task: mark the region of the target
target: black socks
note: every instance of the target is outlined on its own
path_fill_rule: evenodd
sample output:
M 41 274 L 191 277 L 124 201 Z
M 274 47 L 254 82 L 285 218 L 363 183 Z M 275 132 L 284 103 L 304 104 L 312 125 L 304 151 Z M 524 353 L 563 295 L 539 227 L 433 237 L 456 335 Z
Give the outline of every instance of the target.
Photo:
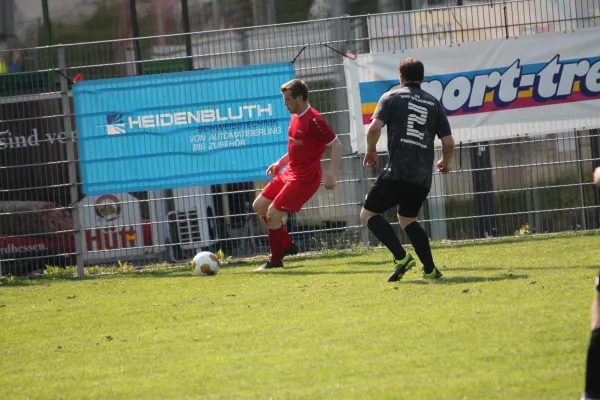
M 423 263 L 424 273 L 428 274 L 432 272 L 435 267 L 430 247 L 429 238 L 426 232 L 417 221 L 415 221 L 407 226 L 404 230 L 410 240 L 417 255 L 422 263 Z
M 380 215 L 375 215 L 369 219 L 367 225 L 369 229 L 379 240 L 382 243 L 387 247 L 394 256 L 395 260 L 400 261 L 406 256 L 406 252 L 403 248 L 394 230 L 387 220 Z

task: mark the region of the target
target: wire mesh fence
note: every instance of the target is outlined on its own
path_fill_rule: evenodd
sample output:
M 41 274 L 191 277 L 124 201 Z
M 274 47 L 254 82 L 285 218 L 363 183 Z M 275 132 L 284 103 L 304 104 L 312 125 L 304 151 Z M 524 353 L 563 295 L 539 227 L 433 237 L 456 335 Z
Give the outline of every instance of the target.
M 345 148 L 336 191 L 327 191 L 323 186 L 300 212 L 289 214 L 285 222 L 293 238 L 304 252 L 377 244 L 376 240 L 359 221 L 359 213 L 366 194 L 378 171 L 363 169 L 361 155 L 353 151 L 350 142 L 350 120 L 343 60 L 345 52 L 376 53 L 595 27 L 599 25 L 600 5 L 594 0 L 552 3 L 530 0 L 349 17 L 217 31 L 144 38 L 16 50 L 25 61 L 25 72 L 0 75 L 0 263 L 3 273 L 26 273 L 51 265 L 91 265 L 128 260 L 132 262 L 184 261 L 203 248 L 235 258 L 269 253 L 264 222 L 252 211 L 252 202 L 268 182 L 267 178 L 241 182 L 227 182 L 91 195 L 84 191 L 73 93 L 73 78 L 80 74 L 86 81 L 137 76 L 160 76 L 165 73 L 210 70 L 293 61 L 294 76 L 306 81 L 310 89 L 309 103 L 320 112 L 337 133 Z M 599 164 L 599 129 L 574 130 L 566 129 L 549 134 L 463 142 L 456 148 L 452 172 L 436 181 L 444 190 L 433 190 L 419 216 L 432 240 L 461 240 L 600 228 L 599 193 L 590 181 L 594 166 Z M 247 90 L 257 83 L 251 80 L 217 90 L 216 96 L 234 96 L 237 90 Z M 116 147 L 104 157 L 118 159 L 124 150 Z M 133 159 L 122 174 L 125 181 L 129 171 L 137 168 Z M 326 152 L 322 162 L 325 168 L 329 160 Z M 273 152 L 273 162 L 283 155 Z M 388 154 L 381 153 L 383 163 Z

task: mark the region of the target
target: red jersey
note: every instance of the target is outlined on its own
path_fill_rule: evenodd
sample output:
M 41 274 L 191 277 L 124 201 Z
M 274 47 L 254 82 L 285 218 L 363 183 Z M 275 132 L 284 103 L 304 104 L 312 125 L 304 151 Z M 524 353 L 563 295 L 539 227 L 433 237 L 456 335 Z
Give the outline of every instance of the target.
M 291 118 L 288 134 L 288 146 L 289 164 L 283 173 L 289 178 L 301 180 L 320 180 L 322 176 L 322 172 L 320 160 L 327 146 L 337 139 L 336 135 L 318 111 L 309 106 L 307 110 L 300 115 L 293 114 Z

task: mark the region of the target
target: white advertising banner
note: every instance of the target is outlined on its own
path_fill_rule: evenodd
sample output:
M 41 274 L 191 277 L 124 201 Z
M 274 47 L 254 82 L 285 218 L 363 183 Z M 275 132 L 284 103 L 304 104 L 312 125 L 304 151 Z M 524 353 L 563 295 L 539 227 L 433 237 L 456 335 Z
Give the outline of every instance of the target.
M 588 28 L 565 33 L 552 33 L 469 43 L 451 46 L 428 47 L 388 53 L 361 54 L 354 60 L 344 59 L 350 111 L 353 150 L 364 152 L 366 130 L 381 95 L 387 91 L 399 87 L 398 64 L 406 57 L 416 57 L 424 62 L 426 77 L 422 87 L 438 99 L 446 110 L 456 141 L 485 141 L 527 135 L 543 134 L 574 129 L 588 129 L 600 127 L 600 28 Z M 379 150 L 386 150 L 386 140 L 382 137 Z
M 150 232 L 144 232 L 144 224 L 142 220 L 139 200 L 127 193 L 110 195 L 96 196 L 86 196 L 79 205 L 79 216 L 82 226 L 81 238 L 83 245 L 83 259 L 86 264 L 94 262 L 113 262 L 117 260 L 126 260 L 144 257 L 150 250 L 143 246 L 151 244 L 152 239 L 148 239 Z M 151 229 L 149 224 L 146 224 L 147 230 Z

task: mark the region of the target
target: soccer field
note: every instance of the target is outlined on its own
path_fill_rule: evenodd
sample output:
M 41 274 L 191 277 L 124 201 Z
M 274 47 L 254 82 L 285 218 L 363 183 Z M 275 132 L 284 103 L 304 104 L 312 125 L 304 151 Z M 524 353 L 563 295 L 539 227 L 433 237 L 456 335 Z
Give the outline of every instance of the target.
M 287 258 L 285 270 L 257 274 L 251 272 L 260 262 L 226 264 L 215 277 L 194 277 L 189 269 L 137 272 L 73 279 L 61 277 L 0 284 L 0 397 L 4 399 L 133 399 L 182 399 L 187 398 L 214 399 L 578 399 L 583 389 L 585 360 L 590 328 L 590 310 L 594 293 L 593 282 L 600 265 L 600 234 L 596 233 L 527 238 L 462 245 L 437 245 L 432 252 L 445 278 L 439 282 L 421 282 L 418 271 L 410 271 L 400 283 L 385 282 L 392 269 L 388 252 L 376 250 Z

